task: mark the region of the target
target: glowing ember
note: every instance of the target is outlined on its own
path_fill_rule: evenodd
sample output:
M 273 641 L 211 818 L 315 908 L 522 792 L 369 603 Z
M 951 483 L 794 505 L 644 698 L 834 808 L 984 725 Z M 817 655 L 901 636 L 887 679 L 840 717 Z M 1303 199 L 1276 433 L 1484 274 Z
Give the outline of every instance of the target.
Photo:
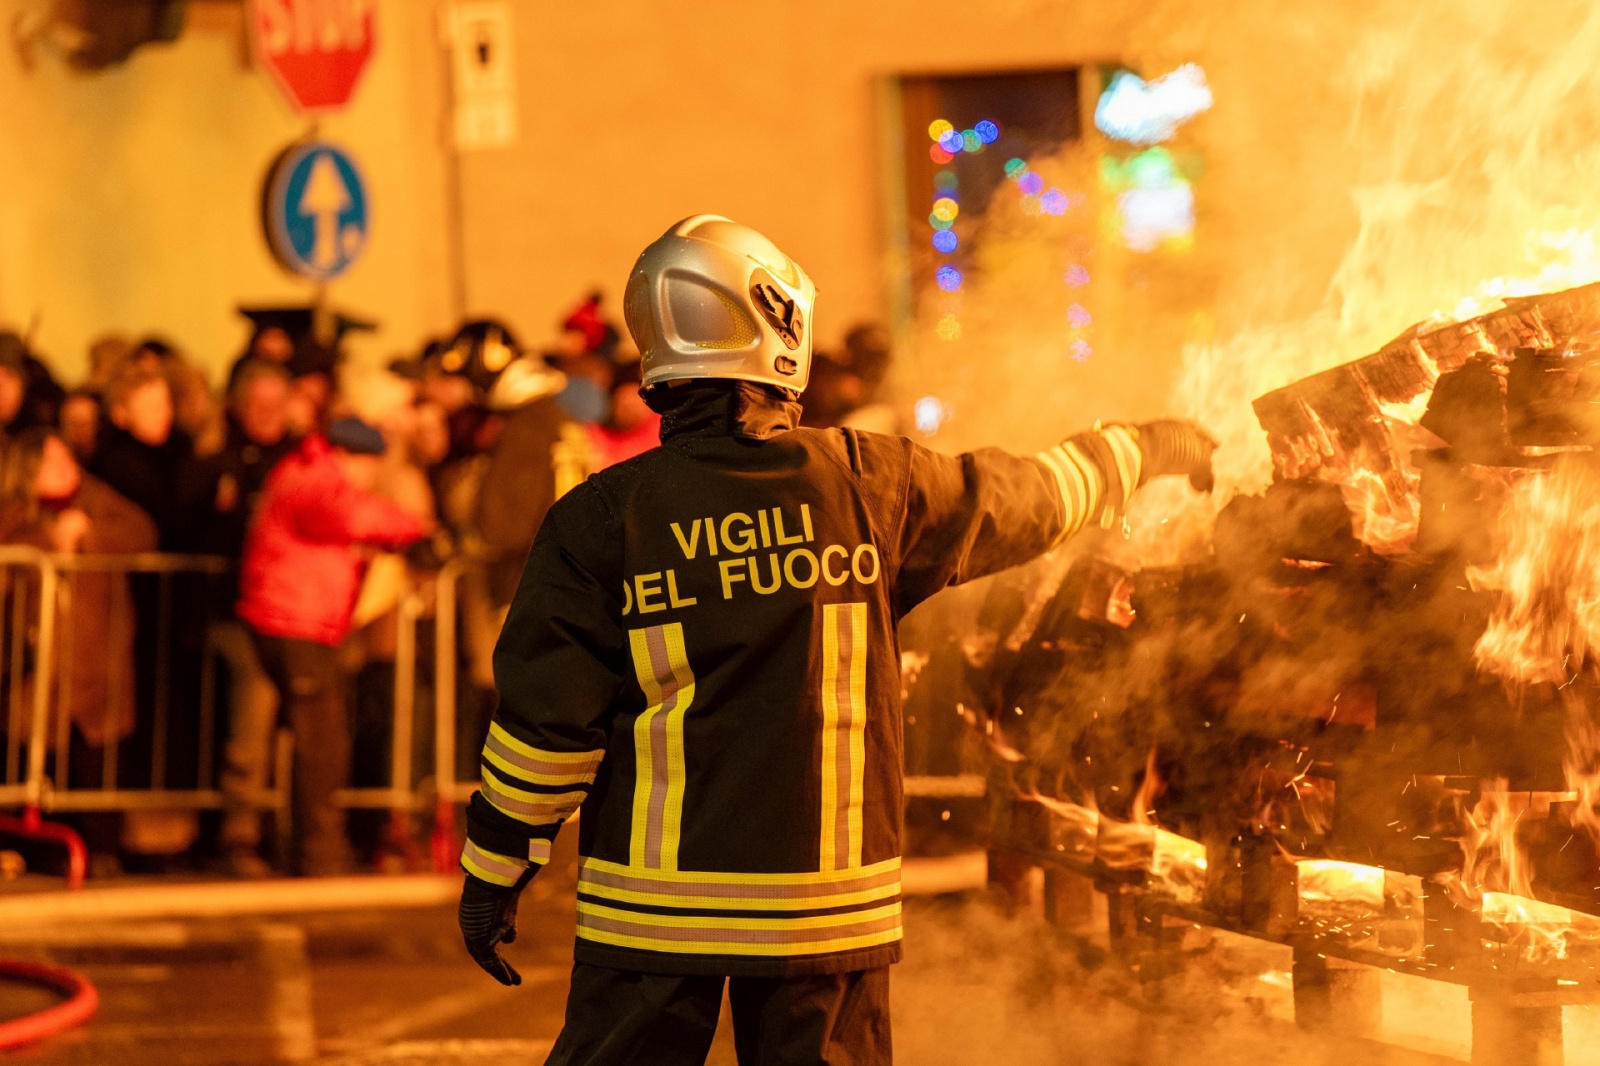
M 1362 904 L 1381 911 L 1384 905 L 1386 872 L 1383 868 L 1333 860 L 1302 859 L 1296 862 L 1298 877 L 1298 893 L 1301 900 L 1307 902 L 1348 902 Z

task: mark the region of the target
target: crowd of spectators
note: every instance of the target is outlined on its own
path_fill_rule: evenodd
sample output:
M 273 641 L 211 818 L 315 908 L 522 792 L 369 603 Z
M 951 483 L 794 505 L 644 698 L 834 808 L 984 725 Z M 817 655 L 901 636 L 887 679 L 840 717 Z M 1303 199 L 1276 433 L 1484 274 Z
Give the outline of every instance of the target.
M 549 350 L 531 351 L 500 321 L 476 320 L 381 369 L 347 364 L 341 337 L 362 323 L 308 307 L 246 311 L 254 327 L 219 396 L 196 363 L 166 340 L 107 337 L 92 345 L 83 383 L 67 389 L 21 336 L 0 332 L 0 545 L 27 545 L 59 556 L 198 556 L 226 560 L 226 575 L 162 577 L 139 567 L 72 567 L 52 697 L 69 728 L 53 729 L 52 767 L 74 788 L 194 788 L 213 764 L 226 809 L 205 820 L 175 807 L 78 816 L 97 874 L 202 863 L 244 875 L 331 874 L 402 859 L 405 845 L 382 820 L 346 819 L 333 794 L 345 786 L 382 787 L 388 780 L 398 606 L 455 555 L 470 557 L 460 594 L 462 749 L 467 774 L 493 701 L 490 653 L 536 530 L 549 504 L 588 475 L 657 445 L 660 422 L 639 396 L 639 365 L 595 294 L 570 313 Z M 880 400 L 890 349 L 880 326 L 852 329 L 838 357 L 820 356 L 805 401 L 807 424 L 897 431 L 895 412 Z M 37 669 L 0 680 L 0 740 L 26 735 L 25 707 Z M 265 790 L 286 766 L 292 785 L 286 823 L 263 833 Z M 5 619 L 27 588 L 12 582 L 0 589 Z M 0 651 L 30 636 L 1 627 Z M 214 729 L 200 726 L 201 705 L 217 708 Z

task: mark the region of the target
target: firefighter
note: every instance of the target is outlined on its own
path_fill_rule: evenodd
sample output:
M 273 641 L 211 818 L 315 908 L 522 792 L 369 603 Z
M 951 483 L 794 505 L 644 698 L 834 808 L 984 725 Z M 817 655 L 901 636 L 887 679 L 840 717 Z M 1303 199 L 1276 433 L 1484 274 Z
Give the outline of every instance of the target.
M 500 702 L 482 756 L 483 786 L 469 805 L 460 924 L 471 957 L 504 985 L 521 981 L 496 948 L 513 939 L 518 894 L 549 856 L 558 826 L 581 808 L 576 954 L 564 1025 L 550 1064 L 702 1063 L 727 989 L 740 1063 L 890 1062 L 887 967 L 901 957 L 902 750 L 896 622 L 939 589 L 1028 561 L 1090 523 L 1112 523 L 1144 480 L 1175 473 L 1208 487 L 1213 440 L 1186 422 L 1103 426 L 1027 459 L 991 449 L 947 457 L 900 438 L 847 430 L 796 429 L 811 362 L 814 283 L 759 232 L 714 215 L 683 220 L 642 252 L 625 289 L 625 321 L 642 354 L 644 398 L 662 417 L 662 447 L 599 473 L 555 503 L 539 531 L 494 657 Z

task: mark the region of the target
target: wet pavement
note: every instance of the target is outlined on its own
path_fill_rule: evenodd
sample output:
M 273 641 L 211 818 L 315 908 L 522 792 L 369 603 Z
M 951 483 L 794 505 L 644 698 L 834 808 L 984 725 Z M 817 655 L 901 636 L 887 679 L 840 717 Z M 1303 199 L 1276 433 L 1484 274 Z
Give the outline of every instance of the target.
M 446 907 L 200 921 L 151 921 L 37 930 L 0 930 L 0 956 L 59 962 L 82 971 L 101 991 L 101 1012 L 88 1026 L 6 1057 L 10 1063 L 124 1066 L 297 1062 L 331 1066 L 517 1066 L 542 1063 L 559 1028 L 572 952 L 571 883 L 553 873 L 536 881 L 522 907 L 521 936 L 509 953 L 526 980 L 518 989 L 502 989 L 476 969 L 461 951 L 452 911 Z M 908 960 L 894 974 L 897 1062 L 920 1066 L 997 1062 L 1027 1066 L 1051 1063 L 1230 1065 L 1274 1061 L 1343 1066 L 1351 1061 L 1399 1066 L 1450 1061 L 1371 1045 L 1336 1045 L 1309 1038 L 1291 1025 L 1286 958 L 1252 942 L 1205 943 L 1179 977 L 1145 987 L 1090 941 L 1058 937 L 1031 916 L 1004 917 L 982 902 L 914 901 L 908 907 Z M 0 982 L 0 1018 L 14 1017 L 49 1003 L 48 994 Z M 733 1064 L 729 1034 L 722 1032 L 712 1056 L 714 1066 Z

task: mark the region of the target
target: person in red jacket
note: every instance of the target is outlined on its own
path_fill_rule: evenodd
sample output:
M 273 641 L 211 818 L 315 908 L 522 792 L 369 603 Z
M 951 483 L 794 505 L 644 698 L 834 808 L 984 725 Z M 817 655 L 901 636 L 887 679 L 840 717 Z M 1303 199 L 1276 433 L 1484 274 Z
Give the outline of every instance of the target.
M 265 484 L 243 554 L 237 616 L 251 628 L 264 666 L 280 693 L 280 715 L 295 736 L 292 857 L 297 872 L 310 876 L 335 874 L 348 868 L 348 844 L 333 796 L 348 775 L 350 739 L 337 649 L 346 637 L 367 565 L 361 547 L 401 549 L 427 536 L 428 524 L 372 492 L 385 446 L 383 435 L 357 418 L 335 420 L 325 435 L 312 434 L 275 468 Z

